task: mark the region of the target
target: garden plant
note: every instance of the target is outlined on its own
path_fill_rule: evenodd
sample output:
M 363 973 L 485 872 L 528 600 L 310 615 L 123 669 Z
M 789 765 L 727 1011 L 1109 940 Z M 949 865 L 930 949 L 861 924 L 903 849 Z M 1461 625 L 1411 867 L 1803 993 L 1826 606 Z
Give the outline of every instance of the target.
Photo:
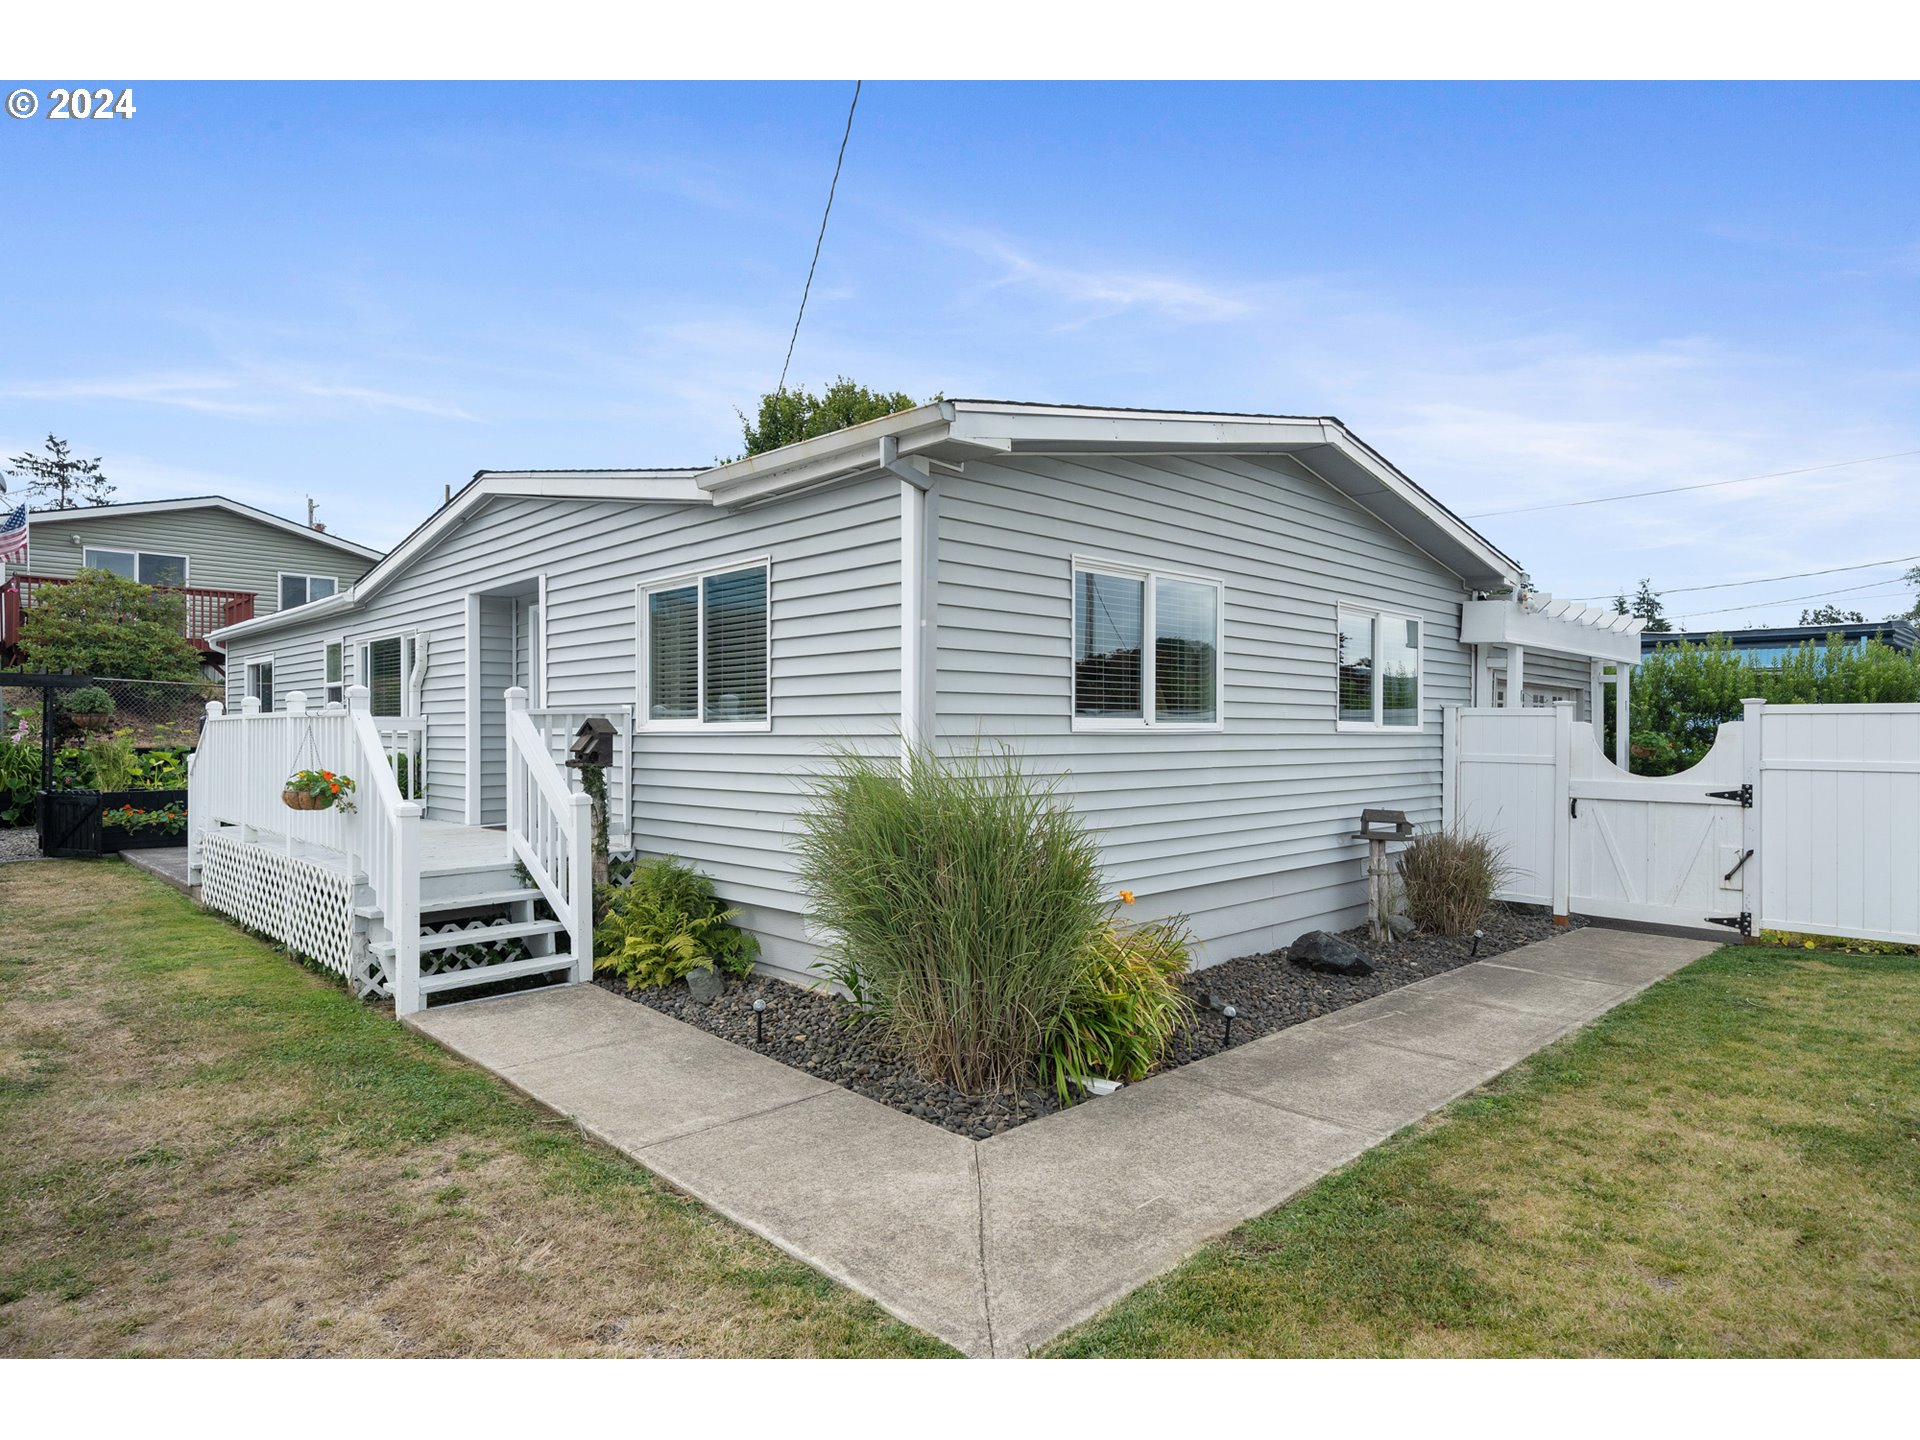
M 594 937 L 595 969 L 622 979 L 630 990 L 666 986 L 700 968 L 743 978 L 750 972 L 758 951 L 758 940 L 732 923 L 738 914 L 717 899 L 712 880 L 673 855 L 635 861 L 627 870 L 624 883 L 601 886 L 596 898 L 605 917 L 596 926 Z
M 1438 934 L 1456 935 L 1470 932 L 1488 909 L 1510 869 L 1501 846 L 1488 834 L 1462 824 L 1420 833 L 1396 859 L 1410 917 L 1419 928 Z

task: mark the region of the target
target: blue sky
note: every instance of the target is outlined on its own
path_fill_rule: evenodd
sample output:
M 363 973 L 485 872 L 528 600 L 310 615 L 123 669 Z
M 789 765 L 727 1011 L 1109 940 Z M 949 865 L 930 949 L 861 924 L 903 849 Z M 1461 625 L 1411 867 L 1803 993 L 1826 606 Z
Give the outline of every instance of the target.
M 812 384 L 842 373 L 912 393 L 1337 415 L 1461 514 L 1750 475 L 1920 449 L 1920 89 L 1877 85 L 867 85 L 792 374 Z M 735 413 L 776 382 L 845 115 L 849 85 L 217 85 L 137 84 L 132 121 L 0 121 L 0 168 L 13 199 L 0 258 L 0 446 L 11 455 L 51 429 L 105 461 L 125 500 L 215 490 L 296 516 L 310 493 L 338 533 L 390 545 L 477 468 L 698 464 L 738 450 Z M 1554 593 L 1600 596 L 1645 575 L 1672 588 L 1920 554 L 1920 455 L 1678 496 L 1477 521 Z M 1878 617 L 1899 603 L 1894 567 L 1671 599 L 1672 610 L 1706 625 L 1792 620 L 1814 591 Z

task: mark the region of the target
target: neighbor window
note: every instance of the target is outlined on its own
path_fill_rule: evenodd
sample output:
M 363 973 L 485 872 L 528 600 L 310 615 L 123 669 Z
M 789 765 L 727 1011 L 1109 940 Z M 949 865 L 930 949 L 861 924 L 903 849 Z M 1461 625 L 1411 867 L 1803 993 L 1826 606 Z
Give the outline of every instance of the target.
M 273 660 L 269 659 L 247 662 L 245 669 L 245 695 L 258 700 L 260 711 L 270 711 L 274 709 Z
M 416 647 L 413 636 L 390 636 L 362 643 L 359 652 L 359 682 L 367 686 L 369 694 L 369 713 L 377 717 L 399 717 L 409 714 L 409 677 L 415 663 Z
M 1337 617 L 1337 721 L 1342 728 L 1371 729 L 1419 729 L 1421 713 L 1421 621 L 1403 615 L 1340 608 Z
M 280 588 L 280 609 L 289 609 L 332 596 L 338 587 L 334 577 L 289 574 L 282 572 L 279 578 Z
M 1218 582 L 1077 565 L 1073 572 L 1074 614 L 1074 721 L 1094 729 L 1103 725 L 1212 726 L 1219 722 L 1218 683 L 1221 648 L 1222 591 Z
M 342 702 L 344 697 L 343 660 L 343 641 L 331 641 L 325 645 L 324 676 L 325 700 L 330 703 Z
M 656 723 L 763 726 L 769 718 L 768 685 L 769 570 L 765 562 L 641 587 L 640 611 L 647 720 Z
M 84 547 L 82 567 L 106 571 L 151 586 L 183 587 L 187 584 L 188 561 L 186 556 L 149 552 L 127 551 Z

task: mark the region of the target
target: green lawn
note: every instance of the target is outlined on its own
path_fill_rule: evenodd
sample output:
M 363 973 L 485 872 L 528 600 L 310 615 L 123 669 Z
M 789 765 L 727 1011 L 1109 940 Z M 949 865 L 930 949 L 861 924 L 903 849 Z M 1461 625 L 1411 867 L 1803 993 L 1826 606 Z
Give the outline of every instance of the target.
M 0 1353 L 11 1355 L 682 1355 L 931 1355 L 946 1348 L 729 1223 L 495 1082 L 142 874 L 115 862 L 49 862 L 0 866 Z
M 1727 947 L 1226 1238 L 1052 1345 L 1054 1355 L 1913 1355 L 1920 1352 L 1920 959 Z

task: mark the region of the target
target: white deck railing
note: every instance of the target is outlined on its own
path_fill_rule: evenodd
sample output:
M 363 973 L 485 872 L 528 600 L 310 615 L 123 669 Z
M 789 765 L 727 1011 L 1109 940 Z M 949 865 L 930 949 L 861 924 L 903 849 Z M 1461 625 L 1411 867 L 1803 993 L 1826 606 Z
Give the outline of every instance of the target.
M 591 978 L 593 841 L 590 797 L 567 787 L 564 771 L 554 764 L 546 736 L 529 715 L 527 691 L 518 687 L 507 689 L 507 832 L 515 854 L 568 932 L 574 957 L 572 979 L 579 983 Z
M 605 718 L 615 726 L 612 764 L 606 770 L 606 802 L 610 844 L 615 851 L 626 848 L 630 843 L 632 811 L 631 800 L 632 764 L 631 745 L 634 726 L 634 708 L 630 705 L 575 708 L 529 707 L 527 714 L 544 741 L 546 753 L 556 766 L 565 767 L 578 726 L 590 718 Z
M 263 712 L 251 696 L 233 715 L 217 702 L 207 706 L 207 720 L 189 764 L 189 865 L 197 877 L 208 836 L 230 829 L 242 844 L 269 843 L 293 861 L 332 868 L 343 866 L 352 879 L 367 886 L 392 935 L 395 947 L 393 972 L 389 978 L 400 1015 L 421 1009 L 419 985 L 420 804 L 401 794 L 392 761 L 395 754 L 424 754 L 424 726 L 368 714 L 366 687 L 349 687 L 347 707 L 308 711 L 302 692 L 290 693 L 285 711 Z M 353 810 L 290 810 L 280 798 L 287 778 L 302 769 L 327 769 L 354 779 Z

